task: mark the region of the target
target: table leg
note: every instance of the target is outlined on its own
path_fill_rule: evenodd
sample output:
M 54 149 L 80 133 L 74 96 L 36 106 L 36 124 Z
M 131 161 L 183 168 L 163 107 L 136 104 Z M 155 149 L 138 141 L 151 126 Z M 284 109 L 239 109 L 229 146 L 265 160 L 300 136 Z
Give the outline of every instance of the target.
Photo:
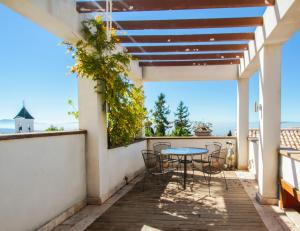
M 186 184 L 187 170 L 187 158 L 185 154 L 184 159 L 184 180 L 183 178 L 184 182 L 184 191 L 186 188 Z

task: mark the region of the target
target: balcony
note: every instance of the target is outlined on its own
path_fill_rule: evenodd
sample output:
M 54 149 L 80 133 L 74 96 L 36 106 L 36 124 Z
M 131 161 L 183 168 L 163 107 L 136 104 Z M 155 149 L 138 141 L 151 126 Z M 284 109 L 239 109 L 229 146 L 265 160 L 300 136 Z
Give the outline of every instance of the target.
M 300 27 L 300 2 L 296 0 L 258 0 L 254 1 L 228 0 L 226 5 L 220 1 L 196 1 L 192 4 L 185 4 L 177 0 L 172 4 L 160 2 L 153 4 L 153 0 L 133 1 L 126 0 L 126 7 L 122 8 L 120 3 L 110 10 L 114 12 L 127 11 L 175 10 L 249 7 L 265 7 L 265 12 L 258 17 L 230 18 L 185 19 L 120 21 L 112 22 L 121 34 L 126 30 L 203 29 L 208 28 L 219 28 L 223 29 L 243 27 L 252 28 L 251 32 L 246 33 L 206 34 L 188 36 L 181 34 L 169 36 L 157 35 L 133 36 L 120 35 L 119 49 L 126 43 L 127 51 L 140 60 L 131 60 L 129 78 L 134 85 L 142 87 L 144 82 L 158 81 L 237 81 L 237 126 L 236 137 L 143 138 L 127 146 L 108 149 L 107 128 L 106 114 L 102 111 L 104 101 L 94 90 L 94 81 L 84 78 L 78 78 L 79 123 L 80 131 L 51 133 L 33 133 L 17 135 L 0 136 L 0 229 L 11 231 L 28 230 L 180 230 L 296 230 L 296 213 L 283 210 L 276 206 L 279 201 L 282 208 L 299 209 L 299 157 L 295 150 L 282 150 L 280 141 L 281 101 L 281 47 Z M 222 155 L 226 155 L 226 141 L 232 141 L 237 158 L 237 171 L 227 171 L 229 190 L 225 191 L 220 176 L 214 177 L 212 183 L 212 195 L 209 197 L 207 186 L 201 174 L 197 171 L 194 181 L 190 181 L 186 190 L 181 190 L 179 177 L 174 174 L 158 185 L 153 180 L 148 183 L 144 192 L 141 189 L 144 167 L 141 150 L 152 148 L 152 144 L 162 140 L 171 142 L 173 147 L 203 147 L 206 143 L 216 141 L 222 143 L 223 149 Z M 1 0 L 6 6 L 28 18 L 65 41 L 75 43 L 82 38 L 81 29 L 81 21 L 88 17 L 88 13 L 101 11 L 101 3 L 87 1 L 51 0 L 38 1 L 34 0 Z M 255 109 L 259 114 L 260 131 L 258 137 L 249 137 L 249 79 L 256 71 L 260 71 L 260 102 Z M 237 44 L 217 44 L 187 45 L 169 44 L 173 39 L 176 43 L 215 42 L 240 42 Z M 139 48 L 133 44 L 136 38 L 141 43 Z M 165 43 L 158 47 L 156 43 Z M 154 43 L 151 47 L 146 43 Z M 168 53 L 163 55 L 156 53 Z
M 196 171 L 193 179 L 190 171 L 188 176 L 187 189 L 183 191 L 181 174 L 172 174 L 163 178 L 159 185 L 155 179 L 146 181 L 145 190 L 142 190 L 143 168 L 143 163 L 140 150 L 152 146 L 154 142 L 162 140 L 171 142 L 173 147 L 190 146 L 202 147 L 206 143 L 218 141 L 224 144 L 229 141 L 236 145 L 236 137 L 170 138 L 149 138 L 128 146 L 109 150 L 106 154 L 108 168 L 105 173 L 106 181 L 102 183 L 102 189 L 107 199 L 101 202 L 89 196 L 86 186 L 86 167 L 88 163 L 86 159 L 86 145 L 85 140 L 86 132 L 82 131 L 60 132 L 0 136 L 1 162 L 1 182 L 7 182 L 1 186 L 1 214 L 1 225 L 7 230 L 32 230 L 38 228 L 46 230 L 112 230 L 193 230 L 201 228 L 207 230 L 288 230 L 296 227 L 279 208 L 268 206 L 261 206 L 256 200 L 257 185 L 254 174 L 242 171 L 225 171 L 229 190 L 225 189 L 223 178 L 219 174 L 212 178 L 211 196 L 209 196 L 207 184 L 202 173 Z M 285 174 L 289 175 L 286 163 L 281 168 Z M 39 211 L 34 217 L 28 211 Z M 226 146 L 223 145 L 223 155 L 226 155 Z M 291 177 L 283 176 L 290 183 Z M 296 173 L 292 179 L 298 178 Z

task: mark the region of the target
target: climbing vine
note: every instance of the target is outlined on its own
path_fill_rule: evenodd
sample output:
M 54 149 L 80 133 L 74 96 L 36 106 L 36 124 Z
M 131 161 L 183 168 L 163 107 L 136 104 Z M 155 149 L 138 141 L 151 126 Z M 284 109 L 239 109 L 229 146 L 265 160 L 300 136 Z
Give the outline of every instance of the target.
M 118 39 L 114 29 L 109 38 L 107 34 L 107 29 L 104 24 L 101 17 L 97 17 L 94 19 L 90 19 L 82 22 L 82 30 L 83 40 L 78 41 L 75 45 L 69 43 L 65 43 L 69 52 L 71 52 L 75 62 L 70 71 L 77 74 L 78 77 L 87 78 L 91 79 L 95 81 L 95 91 L 102 95 L 103 101 L 102 108 L 106 111 L 107 119 L 108 143 L 110 147 L 120 145 L 125 145 L 131 143 L 137 136 L 143 125 L 143 121 L 146 115 L 146 111 L 144 107 L 144 93 L 142 89 L 134 86 L 128 79 L 128 69 L 131 59 L 130 55 L 117 48 Z

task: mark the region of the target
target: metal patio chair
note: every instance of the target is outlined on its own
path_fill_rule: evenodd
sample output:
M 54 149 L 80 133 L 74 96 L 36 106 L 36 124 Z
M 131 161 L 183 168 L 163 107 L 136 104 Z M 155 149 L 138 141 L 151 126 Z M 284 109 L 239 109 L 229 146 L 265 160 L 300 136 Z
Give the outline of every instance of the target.
M 171 155 L 167 156 L 161 156 L 161 160 L 165 163 L 167 162 L 167 164 L 169 168 L 170 171 L 175 171 L 173 170 L 178 169 L 178 165 L 177 165 L 175 169 L 174 164 L 178 164 L 178 161 L 179 161 L 177 157 L 174 157 Z M 154 152 L 156 155 L 160 155 L 162 150 L 166 149 L 171 148 L 171 143 L 169 142 L 158 142 L 153 144 L 153 148 Z
M 145 165 L 145 173 L 143 181 L 143 186 L 142 190 L 144 191 L 145 184 L 146 182 L 146 178 L 150 176 L 154 176 L 159 177 L 164 175 L 168 173 L 168 171 L 164 168 L 163 163 L 159 155 L 158 155 L 151 150 L 141 150 L 142 154 Z
M 220 143 L 214 142 L 215 143 L 208 144 L 206 145 L 206 149 L 208 149 L 208 154 L 204 159 L 198 161 L 198 163 L 202 163 L 202 169 L 199 171 L 202 171 L 206 180 L 208 184 L 209 190 L 209 196 L 210 194 L 211 179 L 212 175 L 222 174 L 226 186 L 226 190 L 228 190 L 228 187 L 225 174 L 223 170 L 221 165 L 220 160 L 225 159 L 220 156 L 221 154 L 221 150 L 222 146 Z M 208 176 L 206 179 L 206 175 Z

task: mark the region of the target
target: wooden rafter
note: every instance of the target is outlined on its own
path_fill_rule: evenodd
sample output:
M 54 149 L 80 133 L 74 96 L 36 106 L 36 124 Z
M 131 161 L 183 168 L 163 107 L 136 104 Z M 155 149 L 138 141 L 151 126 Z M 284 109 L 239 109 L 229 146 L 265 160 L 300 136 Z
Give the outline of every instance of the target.
M 171 20 L 149 20 L 141 21 L 143 20 L 133 21 L 114 21 L 113 24 L 116 29 L 121 30 L 133 30 L 156 29 L 182 29 L 205 28 L 216 28 L 239 27 L 246 27 L 263 26 L 263 17 L 246 17 L 244 18 L 220 18 L 198 19 L 193 19 Z
M 153 0 L 125 0 L 121 1 L 120 0 L 116 1 L 113 1 L 113 12 L 134 11 L 149 11 L 172 10 L 200 9 L 223 8 L 251 7 L 271 6 L 275 4 L 275 0 L 165 0 L 161 1 Z M 86 1 L 84 2 L 77 2 L 77 12 L 84 13 L 101 12 L 105 11 L 105 1 Z
M 127 52 L 131 53 L 158 52 L 193 52 L 214 51 L 236 51 L 247 50 L 249 45 L 245 44 L 227 44 L 225 45 L 191 45 L 171 46 L 144 46 L 140 47 L 136 46 L 126 47 Z
M 194 60 L 199 59 L 197 60 L 204 59 L 202 60 L 221 59 L 233 59 L 242 58 L 244 57 L 244 53 L 240 52 L 241 53 L 222 53 L 194 54 L 179 54 L 159 55 L 134 55 L 134 57 L 140 60 Z
M 240 60 L 238 59 L 234 59 L 230 60 L 212 60 L 194 61 L 168 61 L 150 62 L 140 62 L 139 65 L 142 66 L 197 66 L 216 65 L 227 65 L 240 64 Z
M 144 35 L 128 36 L 122 35 L 118 36 L 120 40 L 120 42 L 125 43 L 157 43 L 178 42 L 210 42 L 231 41 L 245 41 L 254 40 L 254 33 L 228 33 L 226 34 L 204 34 L 182 35 Z

